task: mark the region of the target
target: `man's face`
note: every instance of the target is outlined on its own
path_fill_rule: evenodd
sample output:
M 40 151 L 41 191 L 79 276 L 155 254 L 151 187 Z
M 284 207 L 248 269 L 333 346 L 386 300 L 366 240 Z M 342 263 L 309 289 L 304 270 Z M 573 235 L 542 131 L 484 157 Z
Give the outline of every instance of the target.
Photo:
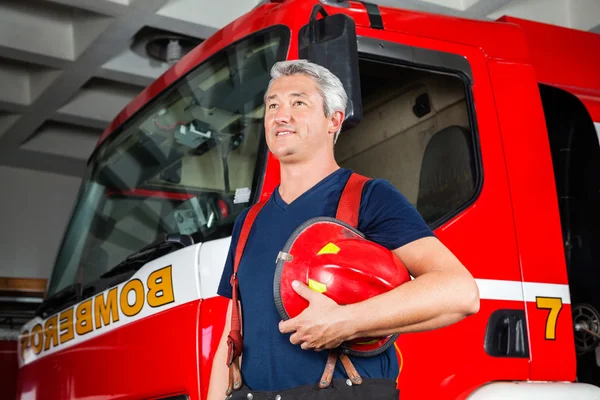
M 308 160 L 312 157 L 321 156 L 324 151 L 332 151 L 333 145 L 333 134 L 338 130 L 343 119 L 343 113 L 338 112 L 327 118 L 324 113 L 323 100 L 318 91 L 316 83 L 309 77 L 304 75 L 283 76 L 275 80 L 266 95 L 265 130 L 267 144 L 271 152 L 283 163 L 295 163 Z

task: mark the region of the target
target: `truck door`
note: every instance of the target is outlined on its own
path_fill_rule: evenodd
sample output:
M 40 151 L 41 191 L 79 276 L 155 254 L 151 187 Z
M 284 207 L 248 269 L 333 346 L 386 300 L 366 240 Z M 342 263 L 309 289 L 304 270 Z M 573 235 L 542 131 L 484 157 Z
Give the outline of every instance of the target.
M 336 157 L 340 165 L 371 177 L 387 179 L 414 204 L 441 241 L 449 247 L 467 267 L 476 279 L 480 289 L 481 307 L 478 313 L 454 325 L 433 331 L 401 335 L 396 345 L 400 368 L 398 380 L 403 399 L 429 398 L 444 399 L 463 398 L 474 389 L 490 381 L 503 380 L 524 380 L 528 379 L 530 357 L 519 259 L 501 137 L 486 55 L 481 46 L 458 43 L 474 32 L 474 27 L 428 17 L 426 24 L 432 26 L 442 22 L 447 25 L 439 33 L 454 32 L 455 39 L 442 39 L 410 31 L 424 28 L 412 20 L 414 14 L 370 8 L 368 22 L 363 8 L 356 17 L 363 117 L 359 124 L 341 134 L 335 147 Z M 465 38 L 455 32 L 465 29 Z

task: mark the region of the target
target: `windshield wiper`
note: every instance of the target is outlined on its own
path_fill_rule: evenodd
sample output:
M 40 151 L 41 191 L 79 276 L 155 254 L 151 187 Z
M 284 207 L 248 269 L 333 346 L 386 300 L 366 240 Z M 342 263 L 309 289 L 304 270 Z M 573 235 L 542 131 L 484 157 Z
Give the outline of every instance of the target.
M 45 318 L 60 310 L 65 309 L 69 306 L 75 304 L 80 300 L 81 286 L 79 283 L 75 283 L 66 287 L 50 296 L 45 299 L 36 311 L 35 315 Z
M 138 251 L 132 254 L 119 264 L 100 276 L 100 280 L 113 277 L 129 272 L 137 270 L 146 263 L 174 251 L 194 244 L 194 240 L 190 235 L 172 234 L 166 234 L 164 237 L 144 247 Z M 36 315 L 44 318 L 77 303 L 104 288 L 105 284 L 100 286 L 93 285 L 82 289 L 81 283 L 75 283 L 64 288 L 45 299 L 36 311 Z
M 194 244 L 194 240 L 190 235 L 174 234 L 167 234 L 162 238 L 146 246 L 129 256 L 123 261 L 100 276 L 100 279 L 112 277 L 128 272 L 137 270 L 146 263 L 150 261 L 180 249 Z

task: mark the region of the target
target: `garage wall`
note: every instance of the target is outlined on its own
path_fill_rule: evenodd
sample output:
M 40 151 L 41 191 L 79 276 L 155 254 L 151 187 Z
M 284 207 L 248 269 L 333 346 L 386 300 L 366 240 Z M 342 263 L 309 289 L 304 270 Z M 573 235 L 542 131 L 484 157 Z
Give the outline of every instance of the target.
M 73 207 L 81 179 L 68 176 L 9 167 L 0 165 L 0 261 L 2 277 L 49 278 L 60 243 Z

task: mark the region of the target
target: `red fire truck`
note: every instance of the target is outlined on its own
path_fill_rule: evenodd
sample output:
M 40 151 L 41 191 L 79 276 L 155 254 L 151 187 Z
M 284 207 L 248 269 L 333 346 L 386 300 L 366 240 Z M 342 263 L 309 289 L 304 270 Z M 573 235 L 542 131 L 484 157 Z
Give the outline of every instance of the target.
M 277 161 L 267 150 L 263 136 L 263 99 L 272 65 L 279 60 L 307 58 L 326 65 L 339 75 L 350 95 L 348 117 L 335 149 L 338 164 L 367 176 L 388 179 L 414 204 L 437 235 L 469 269 L 479 284 L 481 305 L 479 313 L 444 329 L 401 335 L 395 343 L 401 368 L 398 380 L 402 399 L 600 399 L 600 289 L 600 179 L 600 55 L 599 35 L 512 18 L 480 21 L 395 9 L 357 1 L 280 0 L 265 1 L 206 40 L 145 90 L 114 119 L 94 150 L 48 286 L 48 293 L 35 318 L 23 326 L 19 340 L 18 399 L 205 399 L 214 354 L 223 333 L 227 301 L 215 294 L 228 250 L 233 223 L 242 210 L 271 194 L 279 181 Z

